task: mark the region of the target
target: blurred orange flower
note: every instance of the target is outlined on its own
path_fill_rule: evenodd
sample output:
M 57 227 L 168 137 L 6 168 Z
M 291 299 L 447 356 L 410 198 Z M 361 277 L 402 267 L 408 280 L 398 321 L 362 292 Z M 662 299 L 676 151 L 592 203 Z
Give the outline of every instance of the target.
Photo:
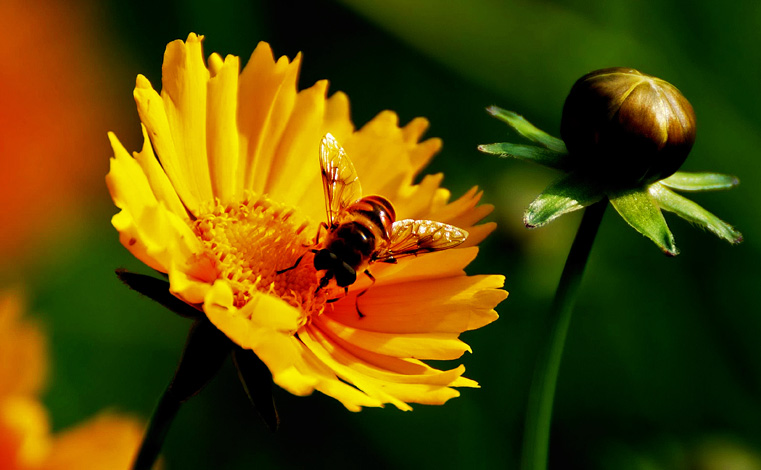
M 38 396 L 46 375 L 46 363 L 45 338 L 38 327 L 22 318 L 24 308 L 19 294 L 14 292 L 0 292 L 0 388 L 0 470 L 108 470 L 128 467 L 137 451 L 141 438 L 143 425 L 135 419 L 107 412 L 99 415 L 92 420 L 60 433 L 51 435 L 47 412 L 39 400 Z
M 33 245 L 47 231 L 55 227 L 57 238 L 75 224 L 86 196 L 99 189 L 96 176 L 105 170 L 100 156 L 108 150 L 100 136 L 104 133 L 102 116 L 113 111 L 114 100 L 109 99 L 112 88 L 103 78 L 104 62 L 108 61 L 97 45 L 102 43 L 96 32 L 96 23 L 85 1 L 60 2 L 53 0 L 3 0 L 0 4 L 0 29 L 3 33 L 0 50 L 0 146 L 3 168 L 0 174 L 0 218 L 9 229 L 0 231 L 0 259 L 17 254 Z
M 460 393 L 451 387 L 475 387 L 477 383 L 462 376 L 464 366 L 444 371 L 430 367 L 420 359 L 450 360 L 459 358 L 470 347 L 458 338 L 460 333 L 486 325 L 498 318 L 493 308 L 506 297 L 503 275 L 466 276 L 463 269 L 478 254 L 476 246 L 494 227 L 494 223 L 474 225 L 493 209 L 489 205 L 476 206 L 481 196 L 475 188 L 450 204 L 448 191 L 439 187 L 443 175 L 425 176 L 417 186 L 412 181 L 442 144 L 437 138 L 418 142 L 428 123 L 419 117 L 400 129 L 396 114 L 385 110 L 357 132 L 350 119 L 348 97 L 339 91 L 327 99 L 327 80 L 299 92 L 295 86 L 301 58 L 275 60 L 268 44 L 261 42 L 240 74 L 238 57 L 211 55 L 206 66 L 200 38 L 191 33 L 186 42 L 174 40 L 166 49 L 160 95 L 143 75 L 138 76 L 134 94 L 146 139 L 142 151 L 131 157 L 114 135 L 110 135 L 115 155 L 106 181 L 116 205 L 122 210 L 111 219 L 123 245 L 148 266 L 169 275 L 171 293 L 202 310 L 212 323 L 242 348 L 252 350 L 268 366 L 276 383 L 292 393 L 303 396 L 316 389 L 341 401 L 350 410 L 390 403 L 406 411 L 409 403 L 440 404 Z M 371 269 L 377 282 L 361 298 L 363 316 L 358 314 L 354 299 L 371 284 L 365 275 L 350 286 L 347 294 L 333 282 L 323 289 L 309 249 L 327 212 L 317 155 L 322 136 L 332 133 L 352 158 L 365 193 L 382 195 L 394 203 L 398 219 L 429 219 L 463 228 L 471 235 L 461 247 L 399 260 L 398 264 L 375 263 Z M 295 269 L 278 272 L 295 265 L 300 255 L 307 255 Z

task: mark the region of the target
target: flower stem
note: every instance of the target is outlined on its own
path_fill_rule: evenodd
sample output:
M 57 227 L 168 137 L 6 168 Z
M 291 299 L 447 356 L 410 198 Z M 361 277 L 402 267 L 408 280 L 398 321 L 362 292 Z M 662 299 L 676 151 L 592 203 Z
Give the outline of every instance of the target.
M 161 397 L 151 418 L 149 426 L 146 432 L 139 452 L 133 466 L 133 470 L 150 470 L 157 459 L 171 425 L 182 403 L 172 391 L 170 386 L 165 391 Z
M 592 246 L 608 201 L 605 199 L 590 206 L 586 209 L 563 270 L 548 319 L 549 333 L 539 353 L 530 389 L 524 436 L 524 441 L 521 465 L 521 470 L 543 470 L 547 469 L 551 418 L 555 389 L 564 345 L 576 296 Z
M 154 412 L 133 466 L 133 470 L 150 470 L 157 459 L 170 427 L 181 405 L 201 390 L 216 374 L 232 350 L 233 344 L 230 340 L 205 318 L 196 321 L 190 329 L 183 353 L 173 378 L 161 397 Z

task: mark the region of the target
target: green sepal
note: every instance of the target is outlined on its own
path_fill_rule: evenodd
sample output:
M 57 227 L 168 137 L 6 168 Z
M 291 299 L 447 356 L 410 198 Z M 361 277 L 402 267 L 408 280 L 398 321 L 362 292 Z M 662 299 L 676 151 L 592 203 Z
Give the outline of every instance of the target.
M 739 180 L 736 176 L 714 173 L 700 173 L 678 172 L 658 182 L 665 186 L 677 190 L 691 192 L 719 190 L 730 189 L 739 184 Z
M 199 318 L 204 316 L 202 311 L 189 305 L 170 293 L 169 288 L 169 282 L 143 274 L 134 273 L 121 269 L 117 269 L 116 273 L 120 280 L 126 285 L 137 292 L 150 298 L 176 314 L 186 318 Z
M 272 392 L 273 383 L 271 373 L 267 367 L 252 350 L 243 349 L 236 345 L 233 349 L 232 358 L 238 372 L 238 376 L 249 399 L 271 432 L 275 432 L 279 425 L 279 419 Z
M 541 130 L 536 127 L 520 115 L 514 112 L 502 109 L 496 106 L 491 106 L 486 109 L 491 115 L 506 123 L 517 132 L 528 139 L 558 153 L 567 153 L 567 149 L 564 142 L 560 139 L 552 136 Z
M 529 206 L 524 215 L 524 223 L 528 229 L 540 227 L 563 215 L 583 208 L 601 200 L 604 196 L 603 190 L 591 181 L 573 173 L 563 177 L 544 190 Z
M 666 222 L 660 209 L 656 204 L 652 195 L 645 189 L 623 191 L 616 194 L 610 194 L 609 198 L 612 205 L 627 223 L 640 233 L 653 241 L 666 255 L 675 256 L 679 253 L 675 245 L 674 238 Z
M 546 148 L 537 146 L 506 143 L 495 143 L 479 145 L 478 150 L 485 153 L 527 161 L 535 163 L 552 168 L 567 171 L 570 167 L 568 154 L 562 153 Z
M 650 192 L 661 208 L 674 213 L 686 220 L 708 230 L 723 239 L 733 244 L 740 243 L 743 239 L 741 233 L 736 230 L 730 225 L 720 219 L 694 202 L 672 191 L 659 183 L 656 183 L 650 186 Z
M 166 393 L 174 395 L 180 404 L 195 395 L 215 376 L 230 353 L 234 345 L 230 339 L 208 320 L 204 317 L 196 321 L 191 327 L 178 367 Z

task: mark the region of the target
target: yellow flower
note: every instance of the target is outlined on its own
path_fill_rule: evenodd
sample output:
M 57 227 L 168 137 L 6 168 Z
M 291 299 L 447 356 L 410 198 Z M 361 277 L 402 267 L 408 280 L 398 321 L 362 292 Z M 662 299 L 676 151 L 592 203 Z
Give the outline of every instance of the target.
M 348 97 L 339 91 L 327 99 L 327 81 L 320 81 L 306 90 L 296 91 L 300 57 L 274 59 L 269 45 L 261 42 L 240 74 L 238 57 L 212 54 L 205 66 L 200 37 L 190 34 L 187 40 L 169 43 L 164 58 L 161 94 L 157 93 L 144 76 L 138 76 L 134 93 L 146 143 L 132 158 L 112 133 L 110 137 L 114 152 L 107 181 L 114 203 L 122 210 L 111 219 L 123 245 L 145 264 L 168 275 L 172 294 L 203 311 L 211 322 L 239 346 L 252 350 L 268 366 L 276 384 L 297 395 L 306 395 L 316 389 L 341 401 L 350 411 L 390 403 L 406 411 L 411 403 L 439 404 L 460 394 L 451 387 L 478 386 L 462 376 L 464 366 L 442 372 L 420 361 L 457 359 L 470 347 L 457 338 L 461 332 L 484 326 L 498 318 L 493 308 L 507 296 L 499 275 L 466 276 L 463 269 L 477 254 L 476 244 L 495 228 L 493 224 L 474 225 L 493 209 L 487 205 L 476 206 L 481 196 L 476 187 L 451 204 L 449 191 L 439 187 L 443 175 L 427 175 L 415 186 L 412 180 L 442 144 L 437 138 L 418 142 L 428 123 L 419 117 L 400 129 L 396 114 L 385 110 L 358 131 L 350 121 Z M 393 202 L 398 218 L 431 219 L 464 228 L 470 234 L 466 243 L 455 249 L 406 258 L 394 265 L 376 262 L 369 267 L 377 282 L 358 300 L 363 315 L 358 314 L 355 300 L 372 282 L 361 275 L 346 294 L 332 283 L 325 289 L 317 289 L 322 273 L 315 270 L 310 251 L 326 211 L 317 152 L 322 136 L 332 133 L 351 157 L 366 194 L 380 194 Z M 308 253 L 295 269 L 278 274 Z
M 47 412 L 37 397 L 45 379 L 47 365 L 45 339 L 36 325 L 25 322 L 21 317 L 24 310 L 20 295 L 13 292 L 0 292 L 0 390 L 0 470 L 107 470 L 119 468 L 128 468 L 137 451 L 141 439 L 142 425 L 134 419 L 107 412 L 62 433 L 51 435 Z

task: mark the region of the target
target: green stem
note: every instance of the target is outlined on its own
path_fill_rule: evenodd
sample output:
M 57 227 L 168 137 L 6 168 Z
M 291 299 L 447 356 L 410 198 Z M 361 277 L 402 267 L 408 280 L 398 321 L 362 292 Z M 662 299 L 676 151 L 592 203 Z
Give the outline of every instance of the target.
M 150 470 L 156 461 L 174 419 L 182 404 L 200 391 L 217 373 L 232 349 L 233 343 L 211 323 L 204 318 L 196 321 L 190 329 L 184 350 L 172 380 L 161 397 L 154 412 L 133 466 L 133 470 Z
M 551 417 L 555 390 L 564 345 L 576 296 L 592 246 L 608 201 L 605 199 L 590 206 L 586 209 L 563 270 L 548 319 L 549 333 L 538 357 L 531 385 L 526 419 L 521 470 L 543 470 L 547 469 Z
M 152 416 L 149 426 L 146 432 L 140 449 L 133 466 L 133 470 L 150 470 L 153 466 L 158 457 L 170 427 L 182 403 L 180 399 L 173 393 L 170 386 L 165 391 L 161 397 Z

